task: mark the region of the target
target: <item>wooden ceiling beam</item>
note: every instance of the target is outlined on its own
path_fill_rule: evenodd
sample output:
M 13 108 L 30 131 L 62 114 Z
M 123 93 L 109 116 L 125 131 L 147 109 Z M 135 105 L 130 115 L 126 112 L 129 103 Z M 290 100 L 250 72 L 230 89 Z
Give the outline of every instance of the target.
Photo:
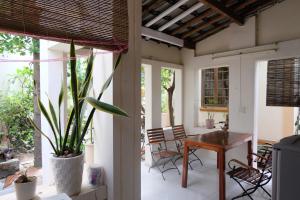
M 143 16 L 148 15 L 150 11 L 154 9 L 159 7 L 162 2 L 165 2 L 165 0 L 153 0 L 148 6 L 144 7 L 143 8 Z
M 276 3 L 278 1 L 276 0 L 257 0 L 256 3 L 255 3 L 248 8 L 243 10 L 243 14 L 244 18 L 248 17 L 250 15 L 255 14 L 255 12 L 257 12 L 265 8 L 266 7 Z
M 180 33 L 189 27 L 195 24 L 199 23 L 206 17 L 212 14 L 213 12 L 213 10 L 209 8 L 210 9 L 205 10 L 200 16 L 193 18 L 187 22 L 183 25 L 176 29 L 171 32 L 172 36 L 173 35 Z
M 213 9 L 217 11 L 219 13 L 227 17 L 231 20 L 240 25 L 243 25 L 244 23 L 244 19 L 239 16 L 238 16 L 230 9 L 225 6 L 221 3 L 215 0 L 200 0 L 204 3 L 209 6 Z
M 259 0 L 249 0 L 247 1 L 246 1 L 233 9 L 237 11 L 241 10 L 254 3 Z
M 190 14 L 203 6 L 204 4 L 200 2 L 197 3 L 189 8 L 189 9 L 183 12 L 165 24 L 161 26 L 161 27 L 157 30 L 162 31 L 166 29 L 174 24 L 184 18 Z
M 216 33 L 228 27 L 230 23 L 230 21 L 226 21 L 228 22 L 225 22 L 221 24 L 216 26 L 210 30 L 206 32 L 205 33 L 198 36 L 193 39 L 193 42 L 196 43 Z
M 219 14 L 217 15 L 216 15 L 205 22 L 202 23 L 197 26 L 198 27 L 190 31 L 188 31 L 184 34 L 183 34 L 181 38 L 185 39 L 186 38 L 195 33 L 205 28 L 206 28 L 212 24 L 220 20 L 220 18 L 221 20 L 223 16 Z
M 239 5 L 233 10 L 238 11 L 239 11 L 243 9 L 247 6 L 257 1 L 258 0 L 250 0 L 246 1 Z M 185 35 L 189 36 L 195 33 L 196 32 L 198 32 L 207 27 L 206 25 L 205 27 L 203 22 L 202 24 L 201 24 L 197 27 L 191 31 L 187 32 L 184 36 L 185 36 Z M 218 22 L 218 19 L 214 19 L 216 20 L 209 21 L 210 24 L 215 23 L 217 20 Z M 186 37 L 182 37 L 184 38 Z
M 153 19 L 146 23 L 145 26 L 148 27 L 152 26 L 154 24 L 164 17 L 168 15 L 174 11 L 179 7 L 184 4 L 188 2 L 188 0 L 179 0 L 179 1 L 168 8 Z

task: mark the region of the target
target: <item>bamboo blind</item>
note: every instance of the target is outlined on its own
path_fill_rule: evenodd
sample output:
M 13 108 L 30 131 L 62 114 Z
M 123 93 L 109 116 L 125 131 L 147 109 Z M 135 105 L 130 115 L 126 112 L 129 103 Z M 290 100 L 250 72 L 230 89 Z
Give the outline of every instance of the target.
M 127 49 L 128 41 L 128 24 L 127 1 L 121 0 L 36 0 L 0 0 L 0 31 L 5 32 L 32 36 L 37 38 L 46 39 L 63 42 L 69 42 L 72 38 L 76 44 L 110 50 L 118 50 Z
M 267 83 L 267 106 L 279 106 L 296 107 L 300 107 L 300 59 L 298 58 L 288 58 L 290 59 L 272 60 L 268 62 Z

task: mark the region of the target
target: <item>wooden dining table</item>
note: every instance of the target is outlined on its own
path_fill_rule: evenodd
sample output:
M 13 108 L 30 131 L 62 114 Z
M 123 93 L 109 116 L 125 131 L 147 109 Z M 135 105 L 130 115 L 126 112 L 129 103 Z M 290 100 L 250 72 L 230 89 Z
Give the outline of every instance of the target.
M 190 149 L 199 148 L 205 149 L 217 152 L 217 165 L 219 173 L 219 200 L 225 200 L 226 196 L 226 192 L 225 187 L 226 189 L 225 178 L 225 152 L 230 149 L 232 149 L 245 143 L 247 143 L 248 155 L 252 154 L 252 134 L 239 133 L 224 131 L 215 131 L 209 133 L 201 134 L 187 137 L 184 141 L 184 153 L 183 164 L 182 183 L 182 187 L 186 188 L 188 179 L 188 167 L 189 151 Z M 246 156 L 248 160 L 248 165 L 252 166 L 252 156 Z

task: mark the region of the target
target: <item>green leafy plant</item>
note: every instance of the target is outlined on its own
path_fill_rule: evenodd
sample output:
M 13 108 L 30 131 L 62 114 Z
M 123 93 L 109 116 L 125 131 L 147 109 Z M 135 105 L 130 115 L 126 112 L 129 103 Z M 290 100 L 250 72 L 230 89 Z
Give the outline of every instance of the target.
M 50 126 L 53 135 L 54 141 L 39 129 L 31 119 L 29 119 L 34 128 L 47 138 L 54 152 L 55 156 L 60 157 L 67 157 L 79 155 L 81 154 L 81 150 L 82 144 L 86 135 L 96 109 L 108 113 L 116 115 L 128 117 L 127 113 L 121 109 L 113 105 L 111 105 L 101 101 L 102 96 L 111 83 L 114 73 L 118 66 L 121 60 L 121 53 L 119 56 L 114 66 L 113 71 L 104 84 L 97 98 L 87 97 L 92 78 L 93 63 L 94 57 L 92 53 L 88 59 L 85 76 L 83 83 L 79 87 L 76 66 L 77 66 L 76 61 L 75 49 L 73 41 L 72 41 L 70 49 L 70 58 L 71 90 L 73 102 L 73 107 L 69 116 L 68 122 L 64 133 L 63 135 L 60 116 L 61 112 L 61 106 L 65 95 L 62 86 L 57 103 L 58 107 L 58 113 L 56 113 L 53 103 L 49 99 L 48 103 L 49 107 L 48 111 L 43 103 L 39 98 L 38 104 L 42 114 L 43 114 Z M 84 104 L 89 103 L 93 108 L 90 112 L 86 120 L 82 120 L 85 113 Z
M 10 88 L 5 92 L 0 93 L 0 118 L 2 134 L 8 137 L 12 148 L 22 152 L 33 149 L 33 144 L 34 130 L 31 124 L 27 122 L 27 118 L 33 115 L 33 78 L 32 80 L 33 71 L 31 67 L 26 66 L 22 69 L 18 69 L 15 73 L 10 75 L 9 81 L 12 88 Z

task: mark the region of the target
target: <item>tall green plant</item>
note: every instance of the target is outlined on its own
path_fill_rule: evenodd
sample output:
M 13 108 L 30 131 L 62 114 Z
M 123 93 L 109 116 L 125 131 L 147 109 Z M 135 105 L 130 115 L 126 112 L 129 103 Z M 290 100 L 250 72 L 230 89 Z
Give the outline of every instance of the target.
M 73 102 L 73 107 L 68 119 L 68 122 L 64 134 L 62 131 L 60 115 L 62 102 L 65 95 L 62 87 L 57 104 L 58 108 L 58 115 L 56 112 L 53 104 L 50 100 L 48 101 L 49 107 L 48 111 L 41 100 L 38 101 L 41 112 L 44 116 L 49 124 L 53 135 L 54 141 L 39 129 L 31 119 L 30 120 L 35 129 L 39 131 L 42 135 L 46 137 L 53 149 L 55 155 L 59 157 L 70 156 L 75 156 L 81 154 L 81 146 L 86 135 L 96 109 L 105 112 L 115 115 L 128 117 L 127 113 L 121 109 L 113 105 L 100 101 L 103 94 L 109 86 L 112 80 L 114 73 L 120 63 L 121 57 L 121 53 L 119 56 L 111 74 L 104 84 L 97 98 L 87 97 L 89 88 L 92 78 L 93 63 L 94 57 L 92 53 L 89 58 L 87 64 L 85 76 L 83 84 L 79 87 L 76 66 L 76 59 L 74 43 L 72 41 L 70 49 L 70 55 L 71 59 L 70 63 L 71 71 L 71 90 Z M 93 108 L 89 114 L 87 120 L 83 120 L 85 112 L 84 107 L 86 103 L 90 104 Z

